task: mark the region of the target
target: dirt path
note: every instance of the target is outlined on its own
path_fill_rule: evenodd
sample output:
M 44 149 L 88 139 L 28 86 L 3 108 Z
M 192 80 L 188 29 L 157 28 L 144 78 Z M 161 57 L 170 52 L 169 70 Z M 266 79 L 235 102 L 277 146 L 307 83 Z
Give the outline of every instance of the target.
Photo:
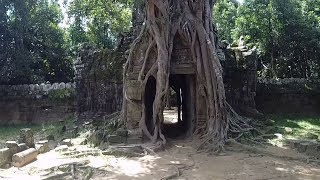
M 196 151 L 192 146 L 192 142 L 184 141 L 175 141 L 166 151 L 160 152 L 156 155 L 149 155 L 142 157 L 131 158 L 97 155 L 93 156 L 89 155 L 78 158 L 67 157 L 53 151 L 38 156 L 38 160 L 22 168 L 18 169 L 14 167 L 6 170 L 0 170 L 0 178 L 9 179 L 42 179 L 49 176 L 50 174 L 63 172 L 62 169 L 68 168 L 60 164 L 78 164 L 73 171 L 77 175 L 63 176 L 59 179 L 84 179 L 85 174 L 80 174 L 90 169 L 91 179 L 113 179 L 117 180 L 140 179 L 144 180 L 159 179 L 175 174 L 179 170 L 180 175 L 177 179 L 203 180 L 216 179 L 242 179 L 246 180 L 257 179 L 316 179 L 320 179 L 320 166 L 301 161 L 285 160 L 291 157 L 307 158 L 306 157 L 292 150 L 275 147 L 266 148 L 273 156 L 269 156 L 252 153 L 229 152 L 223 156 L 215 156 L 204 153 L 196 153 Z M 72 148 L 84 151 L 93 151 L 93 149 L 82 146 Z M 278 158 L 274 156 L 285 156 L 287 158 Z

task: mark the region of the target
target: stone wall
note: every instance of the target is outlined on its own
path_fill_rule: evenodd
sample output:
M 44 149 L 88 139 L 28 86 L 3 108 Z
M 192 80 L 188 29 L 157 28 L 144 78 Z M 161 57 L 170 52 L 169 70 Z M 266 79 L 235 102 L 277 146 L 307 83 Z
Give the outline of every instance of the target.
M 257 89 L 256 96 L 256 103 L 257 109 L 263 113 L 268 114 L 286 114 L 309 115 L 320 115 L 320 87 L 319 89 L 320 81 L 318 80 L 312 80 L 297 78 L 288 78 L 286 79 L 258 79 Z
M 52 84 L 47 84 L 15 85 L 10 86 L 6 85 L 0 85 L 0 125 L 11 124 L 38 123 L 43 122 L 54 121 L 58 121 L 63 120 L 75 112 L 75 95 L 74 91 L 75 85 L 74 83 L 56 83 Z
M 76 83 L 76 91 L 77 97 L 76 101 L 77 105 L 77 118 L 80 122 L 91 120 L 100 119 L 104 116 L 121 110 L 122 98 L 122 82 L 118 83 L 122 78 L 122 66 L 125 52 L 121 52 L 112 50 L 97 50 L 90 46 L 84 44 L 80 49 L 77 59 L 75 63 L 76 73 L 75 81 Z
M 256 51 L 244 48 L 227 48 L 223 50 L 225 55 L 225 60 L 221 62 L 223 66 L 224 70 L 224 79 L 226 95 L 227 101 L 239 114 L 252 117 L 262 116 L 256 109 L 255 99 L 256 93 L 257 71 L 257 56 Z
M 86 44 L 83 44 L 79 51 L 75 64 L 75 76 L 77 100 L 76 98 L 77 106 L 77 118 L 79 121 L 101 119 L 106 115 L 110 114 L 117 111 L 120 111 L 122 106 L 123 90 L 122 79 L 123 65 L 126 61 L 126 57 L 128 54 L 128 50 L 130 45 L 138 34 L 139 34 L 144 18 L 143 4 L 135 3 L 132 22 L 133 26 L 131 32 L 121 37 L 117 47 L 111 50 L 106 49 L 102 50 L 98 50 Z

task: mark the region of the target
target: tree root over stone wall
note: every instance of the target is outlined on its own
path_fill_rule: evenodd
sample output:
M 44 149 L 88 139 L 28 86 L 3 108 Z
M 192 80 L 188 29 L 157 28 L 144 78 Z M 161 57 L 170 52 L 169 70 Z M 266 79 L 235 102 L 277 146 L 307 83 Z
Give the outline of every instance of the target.
M 140 33 L 132 44 L 124 70 L 124 84 L 126 84 L 126 79 L 133 70 L 135 64 L 141 64 L 138 79 L 145 88 L 149 77 L 153 75 L 156 79 L 156 93 L 153 105 L 153 130 L 149 131 L 146 125 L 145 109 L 143 99 L 141 104 L 143 111 L 140 123 L 140 127 L 143 132 L 153 143 L 157 143 L 159 146 L 166 143 L 166 139 L 161 131 L 161 124 L 164 119 L 163 114 L 166 98 L 168 95 L 171 57 L 174 44 L 173 43 L 174 38 L 177 34 L 187 43 L 196 69 L 197 92 L 205 97 L 207 106 L 207 120 L 204 127 L 197 127 L 196 131 L 203 141 L 200 148 L 205 148 L 211 150 L 218 151 L 222 150 L 226 140 L 230 137 L 230 133 L 235 133 L 240 134 L 244 131 L 249 131 L 251 127 L 237 115 L 227 103 L 222 75 L 222 68 L 217 53 L 217 37 L 212 20 L 212 11 L 214 6 L 215 0 L 145 0 L 145 20 Z M 126 119 L 126 103 L 136 103 L 128 98 L 126 92 L 126 86 L 124 86 L 123 114 Z M 147 64 L 151 64 L 151 67 L 147 69 Z M 142 94 L 144 94 L 144 88 L 142 89 Z

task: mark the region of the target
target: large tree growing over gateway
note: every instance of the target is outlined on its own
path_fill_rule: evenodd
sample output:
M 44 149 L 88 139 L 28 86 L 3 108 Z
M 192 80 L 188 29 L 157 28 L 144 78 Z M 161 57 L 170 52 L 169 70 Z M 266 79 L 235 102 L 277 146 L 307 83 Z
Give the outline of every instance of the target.
M 212 11 L 216 0 L 145 0 L 145 20 L 140 33 L 133 43 L 130 50 L 129 56 L 125 65 L 124 74 L 124 84 L 128 74 L 132 68 L 134 58 L 142 59 L 143 63 L 139 75 L 138 80 L 145 86 L 149 77 L 153 75 L 156 79 L 156 93 L 153 105 L 153 117 L 154 129 L 151 133 L 146 126 L 146 118 L 143 114 L 139 125 L 144 134 L 154 142 L 166 143 L 166 139 L 162 133 L 160 126 L 164 119 L 163 114 L 166 98 L 168 94 L 171 56 L 174 44 L 173 43 L 174 38 L 177 33 L 188 43 L 193 60 L 196 65 L 196 80 L 200 91 L 207 100 L 207 118 L 205 130 L 200 134 L 203 140 L 202 147 L 207 147 L 214 150 L 221 150 L 228 137 L 229 132 L 238 132 L 244 128 L 248 128 L 247 124 L 238 118 L 230 118 L 229 114 L 232 110 L 226 102 L 225 92 L 222 74 L 223 72 L 217 53 L 217 38 L 212 21 Z M 148 71 L 145 74 L 146 65 L 152 48 L 156 48 L 156 60 Z M 143 103 L 141 108 L 145 111 Z M 124 85 L 124 93 L 127 89 Z M 124 103 L 131 100 L 127 99 Z M 145 42 L 144 46 L 140 45 Z

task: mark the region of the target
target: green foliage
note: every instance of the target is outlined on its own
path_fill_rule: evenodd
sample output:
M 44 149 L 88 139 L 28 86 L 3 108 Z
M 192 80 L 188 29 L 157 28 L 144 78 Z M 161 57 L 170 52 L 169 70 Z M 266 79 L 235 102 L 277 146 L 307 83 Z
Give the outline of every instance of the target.
M 54 90 L 50 90 L 48 94 L 49 99 L 54 100 L 64 100 L 66 99 L 75 97 L 75 90 L 73 89 L 58 89 Z
M 58 26 L 62 19 L 62 13 L 57 1 L 43 0 L 34 1 L 32 0 L 18 1 L 2 0 L 0 4 L 0 78 L 0 84 L 17 84 L 38 83 L 46 81 L 54 82 L 71 81 L 73 76 L 72 61 L 67 56 L 65 49 L 66 48 L 64 31 Z
M 246 0 L 244 4 L 240 5 L 230 0 L 222 0 L 217 3 L 214 13 L 215 20 L 221 37 L 231 42 L 237 41 L 241 35 L 249 37 L 245 40 L 258 48 L 260 57 L 264 64 L 268 64 L 269 70 L 274 72 L 269 76 L 286 77 L 304 77 L 302 78 L 319 77 L 320 58 L 320 0 L 308 0 L 306 1 L 292 0 L 285 1 L 281 0 Z
M 230 28 L 231 27 L 235 27 L 235 22 L 237 15 L 237 5 L 235 2 L 228 0 L 220 0 L 219 3 L 217 3 L 214 9 L 214 22 L 216 22 L 217 29 L 220 37 L 221 39 L 226 40 L 230 43 L 232 43 L 233 39 L 232 36 L 234 29 Z
M 75 0 L 71 2 L 68 13 L 70 17 L 73 21 L 69 29 L 70 38 L 72 46 L 78 46 L 79 43 L 88 42 L 94 45 L 99 48 L 113 48 L 115 45 L 119 34 L 127 32 L 130 30 L 131 22 L 131 10 L 133 2 L 132 0 Z

